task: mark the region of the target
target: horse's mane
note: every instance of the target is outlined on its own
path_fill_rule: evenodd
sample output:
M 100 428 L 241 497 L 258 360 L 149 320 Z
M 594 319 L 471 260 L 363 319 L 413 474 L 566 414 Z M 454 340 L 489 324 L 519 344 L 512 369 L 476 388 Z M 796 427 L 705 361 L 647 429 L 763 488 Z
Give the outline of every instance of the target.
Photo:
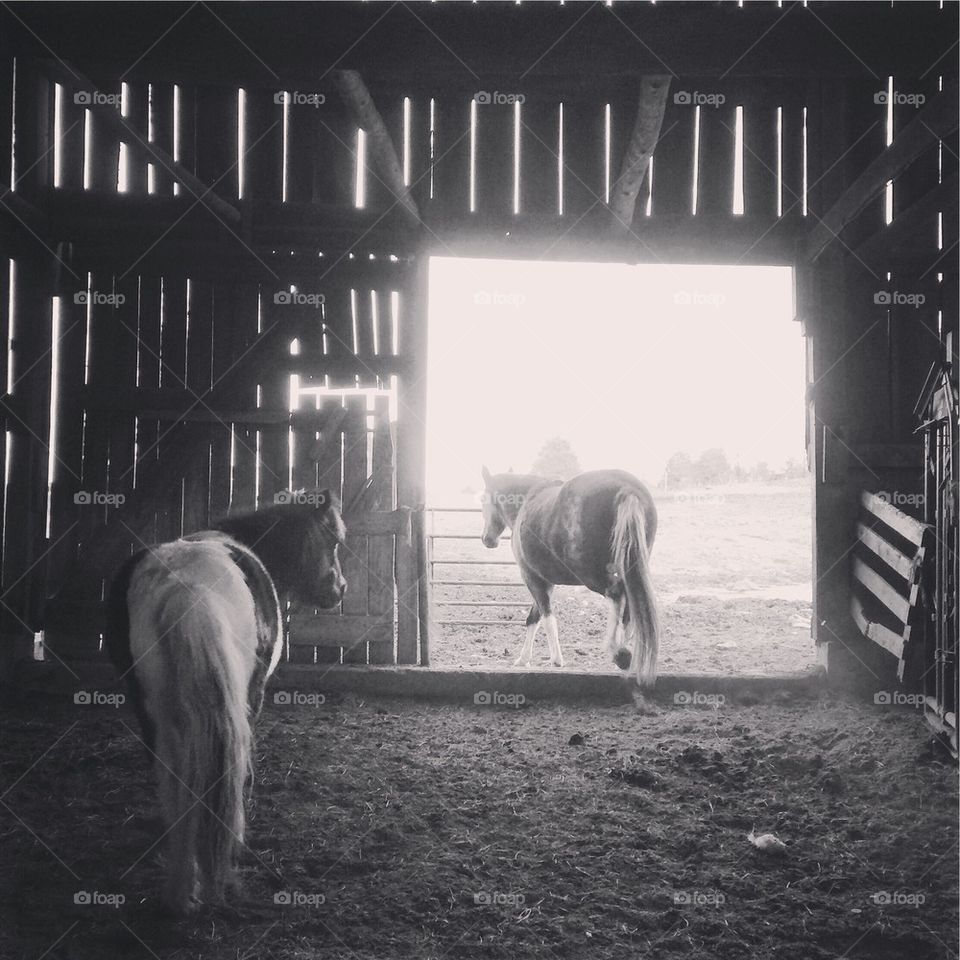
M 542 476 L 534 474 L 521 474 L 505 473 L 496 475 L 492 478 L 495 491 L 504 494 L 530 494 L 534 489 L 547 486 L 562 485 L 563 481 L 559 478 Z
M 345 528 L 340 512 L 340 500 L 335 496 L 325 492 L 326 501 L 321 507 L 313 502 L 297 502 L 277 504 L 256 511 L 225 517 L 212 524 L 211 529 L 216 529 L 232 537 L 252 550 L 262 562 L 281 593 L 291 592 L 302 577 L 307 558 L 318 549 L 344 540 Z

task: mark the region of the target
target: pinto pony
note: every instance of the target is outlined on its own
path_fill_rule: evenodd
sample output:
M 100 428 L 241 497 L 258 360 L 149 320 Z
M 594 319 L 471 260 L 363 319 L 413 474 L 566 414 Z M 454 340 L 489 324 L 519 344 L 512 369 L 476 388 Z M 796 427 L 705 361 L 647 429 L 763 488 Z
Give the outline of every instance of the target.
M 142 727 L 144 743 L 155 762 L 167 844 L 167 877 L 162 899 L 177 914 L 190 913 L 202 899 L 220 901 L 232 877 L 245 830 L 244 795 L 252 770 L 252 725 L 262 706 L 266 681 L 280 659 L 283 638 L 280 598 L 288 595 L 314 606 L 332 607 L 342 599 L 346 586 L 336 553 L 346 534 L 337 501 L 326 491 L 288 495 L 290 502 L 219 521 L 214 528 L 142 550 L 129 558 L 113 581 L 108 601 L 105 646 L 119 674 L 126 680 L 130 699 Z
M 648 562 L 657 527 L 657 512 L 647 487 L 629 473 L 617 470 L 584 472 L 566 482 L 530 475 L 492 474 L 483 466 L 484 491 L 482 543 L 489 548 L 496 547 L 505 528 L 512 529 L 511 544 L 524 581 L 534 599 L 528 615 L 526 637 L 516 665 L 528 667 L 541 618 L 544 622 L 552 664 L 564 666 L 555 617 L 550 604 L 554 584 L 583 585 L 607 598 L 606 642 L 616 665 L 626 671 L 633 662 L 637 684 L 649 687 L 655 680 L 659 638 L 659 624 Z

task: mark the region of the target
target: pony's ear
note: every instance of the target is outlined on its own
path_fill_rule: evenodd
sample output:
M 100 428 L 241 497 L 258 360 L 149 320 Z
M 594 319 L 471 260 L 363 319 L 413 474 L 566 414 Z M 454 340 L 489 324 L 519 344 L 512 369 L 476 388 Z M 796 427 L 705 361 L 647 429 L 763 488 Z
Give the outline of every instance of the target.
M 322 512 L 329 508 L 334 502 L 329 488 L 326 488 L 317 492 L 316 501 L 316 508 Z
M 490 472 L 484 464 L 481 469 L 482 477 L 484 481 L 485 485 L 490 486 L 492 481 L 492 476 Z

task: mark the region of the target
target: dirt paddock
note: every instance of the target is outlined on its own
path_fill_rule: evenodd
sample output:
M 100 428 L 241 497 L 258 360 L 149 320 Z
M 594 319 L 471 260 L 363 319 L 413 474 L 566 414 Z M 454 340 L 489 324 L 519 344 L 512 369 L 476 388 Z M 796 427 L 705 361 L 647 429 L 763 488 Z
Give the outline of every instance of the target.
M 256 780 L 240 889 L 228 903 L 181 922 L 167 920 L 156 904 L 162 869 L 154 846 L 159 834 L 152 778 L 127 706 L 74 705 L 72 696 L 18 695 L 3 706 L 2 826 L 5 855 L 0 956 L 12 960 L 99 958 L 359 958 L 556 957 L 783 958 L 889 960 L 955 957 L 958 918 L 956 769 L 934 747 L 916 712 L 837 700 L 806 700 L 785 692 L 745 701 L 678 706 L 666 697 L 645 709 L 532 703 L 501 707 L 347 698 L 289 706 L 269 702 L 259 725 Z M 751 830 L 774 833 L 788 845 L 782 856 L 760 852 L 746 840 Z

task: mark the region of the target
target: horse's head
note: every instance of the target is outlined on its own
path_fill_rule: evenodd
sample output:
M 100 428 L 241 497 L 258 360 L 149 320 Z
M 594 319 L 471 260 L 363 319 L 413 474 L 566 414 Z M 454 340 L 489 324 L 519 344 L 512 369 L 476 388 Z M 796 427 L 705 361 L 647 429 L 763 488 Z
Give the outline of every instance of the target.
M 483 524 L 482 543 L 489 548 L 494 548 L 499 544 L 499 539 L 507 525 L 500 502 L 501 498 L 497 489 L 495 479 L 490 473 L 486 466 L 482 466 L 482 473 L 485 487 L 482 500 Z
M 345 542 L 346 528 L 341 515 L 339 501 L 329 490 L 307 492 L 301 496 L 312 507 L 304 518 L 305 526 L 303 537 L 299 581 L 294 591 L 303 602 L 323 608 L 329 608 L 339 603 L 343 598 L 347 585 L 341 569 L 339 553 Z

